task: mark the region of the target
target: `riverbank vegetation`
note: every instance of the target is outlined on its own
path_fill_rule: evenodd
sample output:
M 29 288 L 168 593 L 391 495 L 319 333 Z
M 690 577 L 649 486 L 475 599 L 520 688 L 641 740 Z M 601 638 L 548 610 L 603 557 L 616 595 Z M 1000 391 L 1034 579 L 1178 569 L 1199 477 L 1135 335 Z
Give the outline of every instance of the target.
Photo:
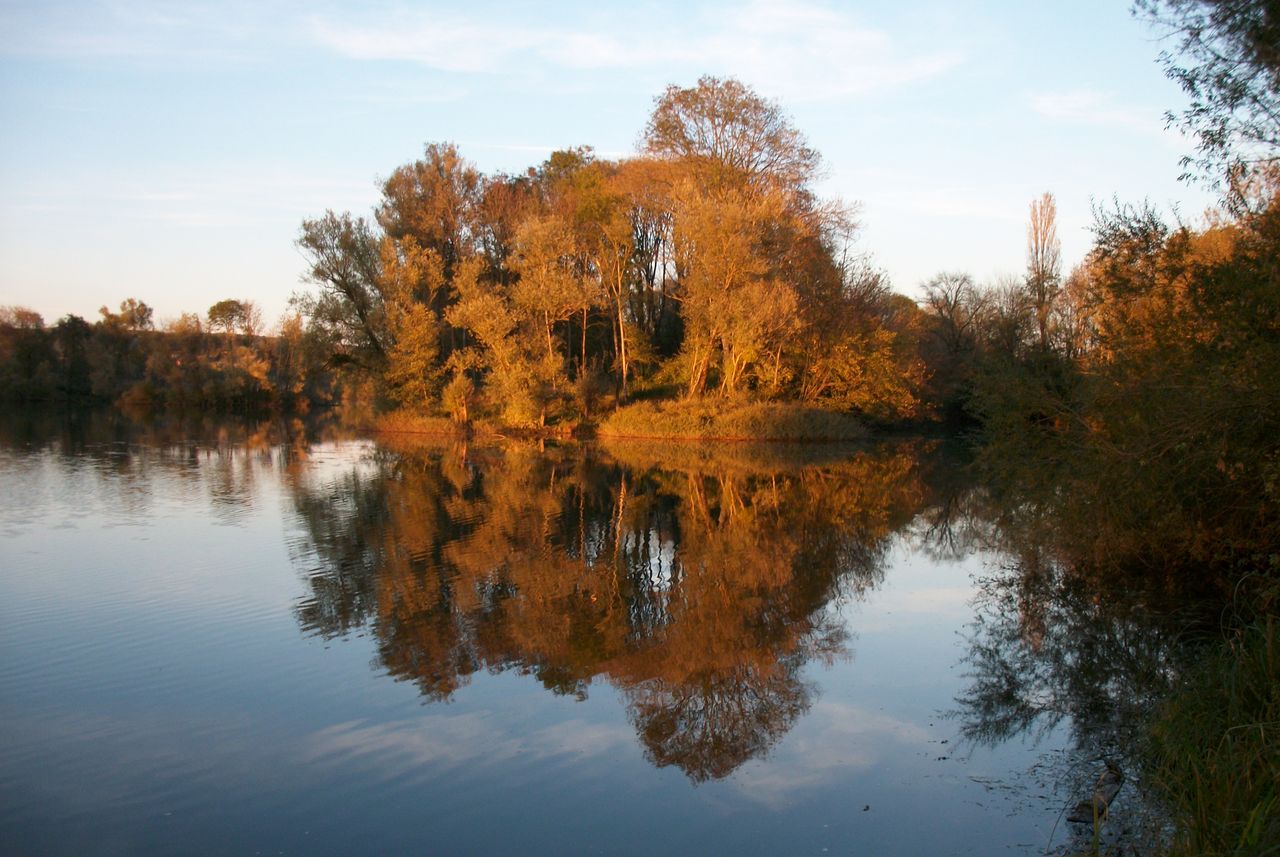
M 225 300 L 213 305 L 205 318 L 190 312 L 157 328 L 150 306 L 131 297 L 121 303 L 119 313 L 102 306 L 95 324 L 71 314 L 48 326 L 39 314 L 21 307 L 0 307 L 0 402 L 73 404 L 116 403 L 133 408 L 201 411 L 253 410 L 271 407 L 304 411 L 314 404 L 333 404 L 342 398 L 344 386 L 350 383 L 332 368 L 323 333 L 295 316 L 283 319 L 271 333 L 263 332 L 260 314 L 250 301 Z

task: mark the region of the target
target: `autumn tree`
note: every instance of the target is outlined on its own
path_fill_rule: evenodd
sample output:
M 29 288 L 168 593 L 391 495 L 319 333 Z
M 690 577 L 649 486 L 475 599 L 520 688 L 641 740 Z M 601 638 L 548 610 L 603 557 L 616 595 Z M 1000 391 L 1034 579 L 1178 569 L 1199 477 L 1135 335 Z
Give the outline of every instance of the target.
M 383 184 L 383 196 L 376 213 L 378 223 L 389 238 L 398 243 L 410 237 L 420 252 L 431 254 L 437 259 L 445 283 L 450 283 L 458 265 L 474 253 L 478 236 L 477 221 L 483 198 L 483 176 L 463 158 L 452 143 L 433 143 L 426 146 L 423 158 L 397 168 Z M 433 291 L 434 310 L 442 312 L 441 293 Z
M 118 313 L 112 313 L 105 305 L 99 309 L 103 324 L 114 328 L 133 331 L 148 330 L 154 328 L 153 311 L 146 303 L 131 297 L 121 302 Z
M 518 425 L 543 425 L 563 377 L 563 357 L 546 344 L 544 319 L 516 301 L 508 288 L 486 282 L 483 278 L 482 262 L 474 258 L 460 267 L 455 282 L 458 298 L 446 313 L 446 321 L 466 331 L 472 344 L 455 352 L 450 359 L 454 375 L 447 389 L 450 398 L 460 400 L 465 411 L 469 397 L 464 392 L 470 372 L 479 371 L 499 403 L 508 421 Z
M 679 349 L 681 328 L 675 292 L 678 278 L 674 256 L 671 189 L 679 170 L 675 164 L 650 157 L 629 159 L 618 165 L 611 182 L 623 199 L 630 227 L 632 250 L 628 266 L 629 294 L 626 299 L 625 316 L 633 325 L 638 336 L 631 337 L 631 341 L 642 347 L 648 345 L 659 355 L 670 356 Z
M 244 300 L 227 299 L 218 302 L 211 306 L 206 315 L 210 328 L 215 329 L 220 328 L 229 335 L 238 330 L 247 335 L 255 335 L 261 325 L 261 312 L 252 301 Z
M 660 158 L 686 161 L 707 187 L 746 184 L 757 188 L 792 189 L 807 187 L 818 171 L 820 157 L 777 104 L 762 97 L 738 80 L 703 76 L 694 87 L 669 86 L 658 99 L 644 132 L 644 151 Z
M 751 365 L 761 358 L 776 337 L 784 336 L 795 319 L 795 293 L 785 281 L 774 275 L 765 247 L 767 232 L 783 213 L 780 196 L 772 193 L 752 198 L 734 189 L 707 194 L 688 182 L 677 193 L 674 240 L 677 263 L 685 273 L 681 279 L 681 303 L 685 326 L 684 358 L 687 395 L 700 395 L 707 387 L 709 374 L 718 353 L 721 389 L 727 394 L 735 393 Z
M 515 307 L 538 322 L 549 358 L 556 359 L 558 351 L 554 330 L 557 323 L 567 320 L 576 312 L 590 307 L 595 301 L 590 284 L 584 275 L 572 227 L 557 215 L 532 216 L 523 223 L 516 238 L 516 253 L 512 267 L 518 278 L 510 291 Z
M 622 192 L 615 173 L 593 184 L 579 208 L 585 251 L 598 278 L 601 294 L 608 304 L 611 329 L 613 333 L 619 396 L 624 395 L 637 346 L 638 334 L 631 312 L 632 296 L 637 284 L 643 281 L 637 270 L 650 261 L 642 255 L 636 236 L 634 210 Z
M 44 328 L 44 320 L 40 313 L 27 307 L 16 305 L 0 306 L 0 326 L 4 326 L 21 329 L 31 329 L 38 330 Z
M 720 389 L 729 396 L 738 393 L 753 378 L 777 389 L 782 381 L 782 348 L 803 326 L 800 308 L 804 284 L 792 259 L 795 247 L 817 237 L 825 225 L 808 189 L 820 159 L 777 105 L 761 97 L 738 81 L 704 77 L 692 88 L 669 87 L 657 101 L 645 132 L 645 151 L 670 164 L 671 247 L 684 330 L 681 358 L 687 396 L 706 391 L 712 370 L 717 368 Z
M 627 198 L 625 183 L 619 181 L 622 165 L 596 159 L 590 148 L 581 148 L 554 153 L 539 172 L 543 195 L 552 217 L 568 231 L 568 241 L 572 243 L 573 263 L 578 282 L 577 297 L 579 348 L 578 356 L 579 380 L 584 380 L 588 367 L 588 338 L 593 312 L 607 310 L 605 322 L 611 334 L 609 343 L 619 377 L 619 390 L 623 390 L 630 367 L 630 344 L 635 338 L 629 314 L 632 293 L 637 285 L 637 247 L 630 215 L 633 202 Z
M 1052 194 L 1047 192 L 1030 204 L 1030 215 L 1027 231 L 1027 270 L 1025 281 L 1029 299 L 1034 312 L 1039 346 L 1043 350 L 1048 349 L 1050 337 L 1050 322 L 1061 281 L 1061 251 L 1056 229 L 1056 204 Z

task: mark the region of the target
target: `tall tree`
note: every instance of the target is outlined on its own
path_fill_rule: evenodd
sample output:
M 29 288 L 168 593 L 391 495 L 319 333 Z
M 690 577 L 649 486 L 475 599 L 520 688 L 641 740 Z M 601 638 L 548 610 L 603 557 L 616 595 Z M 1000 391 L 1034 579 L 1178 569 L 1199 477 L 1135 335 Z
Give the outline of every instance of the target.
M 233 299 L 226 299 L 216 303 L 209 307 L 206 317 L 210 328 L 216 329 L 220 328 L 229 335 L 245 326 L 248 316 L 248 311 L 244 302 Z
M 407 237 L 413 237 L 420 247 L 437 252 L 443 266 L 445 281 L 451 281 L 457 264 L 474 253 L 477 236 L 477 212 L 482 199 L 483 176 L 458 151 L 452 143 L 433 143 L 426 146 L 423 158 L 396 169 L 383 185 L 383 199 L 377 210 L 377 221 L 389 237 L 397 241 Z
M 677 192 L 675 215 L 675 243 L 678 262 L 685 273 L 681 280 L 681 300 L 686 329 L 684 348 L 686 391 L 689 396 L 701 395 L 708 387 L 708 376 L 718 351 L 721 389 L 727 394 L 736 393 L 749 368 L 769 351 L 775 340 L 786 335 L 796 321 L 796 292 L 775 270 L 766 241 L 770 229 L 783 217 L 781 194 L 772 193 L 751 199 L 739 190 L 707 194 L 688 182 Z
M 1029 298 L 1035 314 L 1039 345 L 1042 350 L 1049 348 L 1050 320 L 1061 283 L 1061 252 L 1056 230 L 1056 203 L 1052 194 L 1046 191 L 1041 197 L 1030 204 L 1030 216 L 1027 231 L 1027 263 L 1026 284 Z

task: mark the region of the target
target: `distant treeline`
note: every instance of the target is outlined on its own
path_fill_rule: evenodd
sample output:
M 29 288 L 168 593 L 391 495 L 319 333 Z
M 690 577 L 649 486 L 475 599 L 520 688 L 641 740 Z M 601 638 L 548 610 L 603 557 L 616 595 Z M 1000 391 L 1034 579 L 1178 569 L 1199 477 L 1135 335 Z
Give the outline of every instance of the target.
M 259 313 L 250 301 L 225 300 L 211 307 L 205 320 L 188 313 L 157 331 L 150 306 L 130 297 L 113 313 L 104 306 L 95 324 L 71 314 L 48 326 L 36 312 L 20 307 L 0 307 L 0 401 L 82 404 L 96 402 L 179 409 L 236 410 L 270 407 L 303 408 L 332 401 L 341 391 L 341 380 L 326 368 L 328 349 L 295 318 L 285 319 L 271 335 L 262 335 Z

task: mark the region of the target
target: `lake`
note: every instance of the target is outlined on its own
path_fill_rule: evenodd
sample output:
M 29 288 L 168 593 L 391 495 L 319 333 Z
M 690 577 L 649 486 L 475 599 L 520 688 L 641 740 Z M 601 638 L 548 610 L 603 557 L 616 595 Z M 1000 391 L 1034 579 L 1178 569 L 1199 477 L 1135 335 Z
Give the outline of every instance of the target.
M 14 414 L 0 420 L 0 839 L 12 854 L 1037 854 L 1057 851 L 1082 834 L 1064 815 L 1090 792 L 1105 759 L 1124 757 L 1128 717 L 1166 673 L 1171 645 L 1138 617 L 1073 588 L 971 475 L 962 452 L 936 440 L 908 439 L 860 447 L 456 442 L 367 436 L 317 421 L 131 421 L 118 414 Z M 1132 838 L 1148 816 L 1132 774 L 1107 825 Z

